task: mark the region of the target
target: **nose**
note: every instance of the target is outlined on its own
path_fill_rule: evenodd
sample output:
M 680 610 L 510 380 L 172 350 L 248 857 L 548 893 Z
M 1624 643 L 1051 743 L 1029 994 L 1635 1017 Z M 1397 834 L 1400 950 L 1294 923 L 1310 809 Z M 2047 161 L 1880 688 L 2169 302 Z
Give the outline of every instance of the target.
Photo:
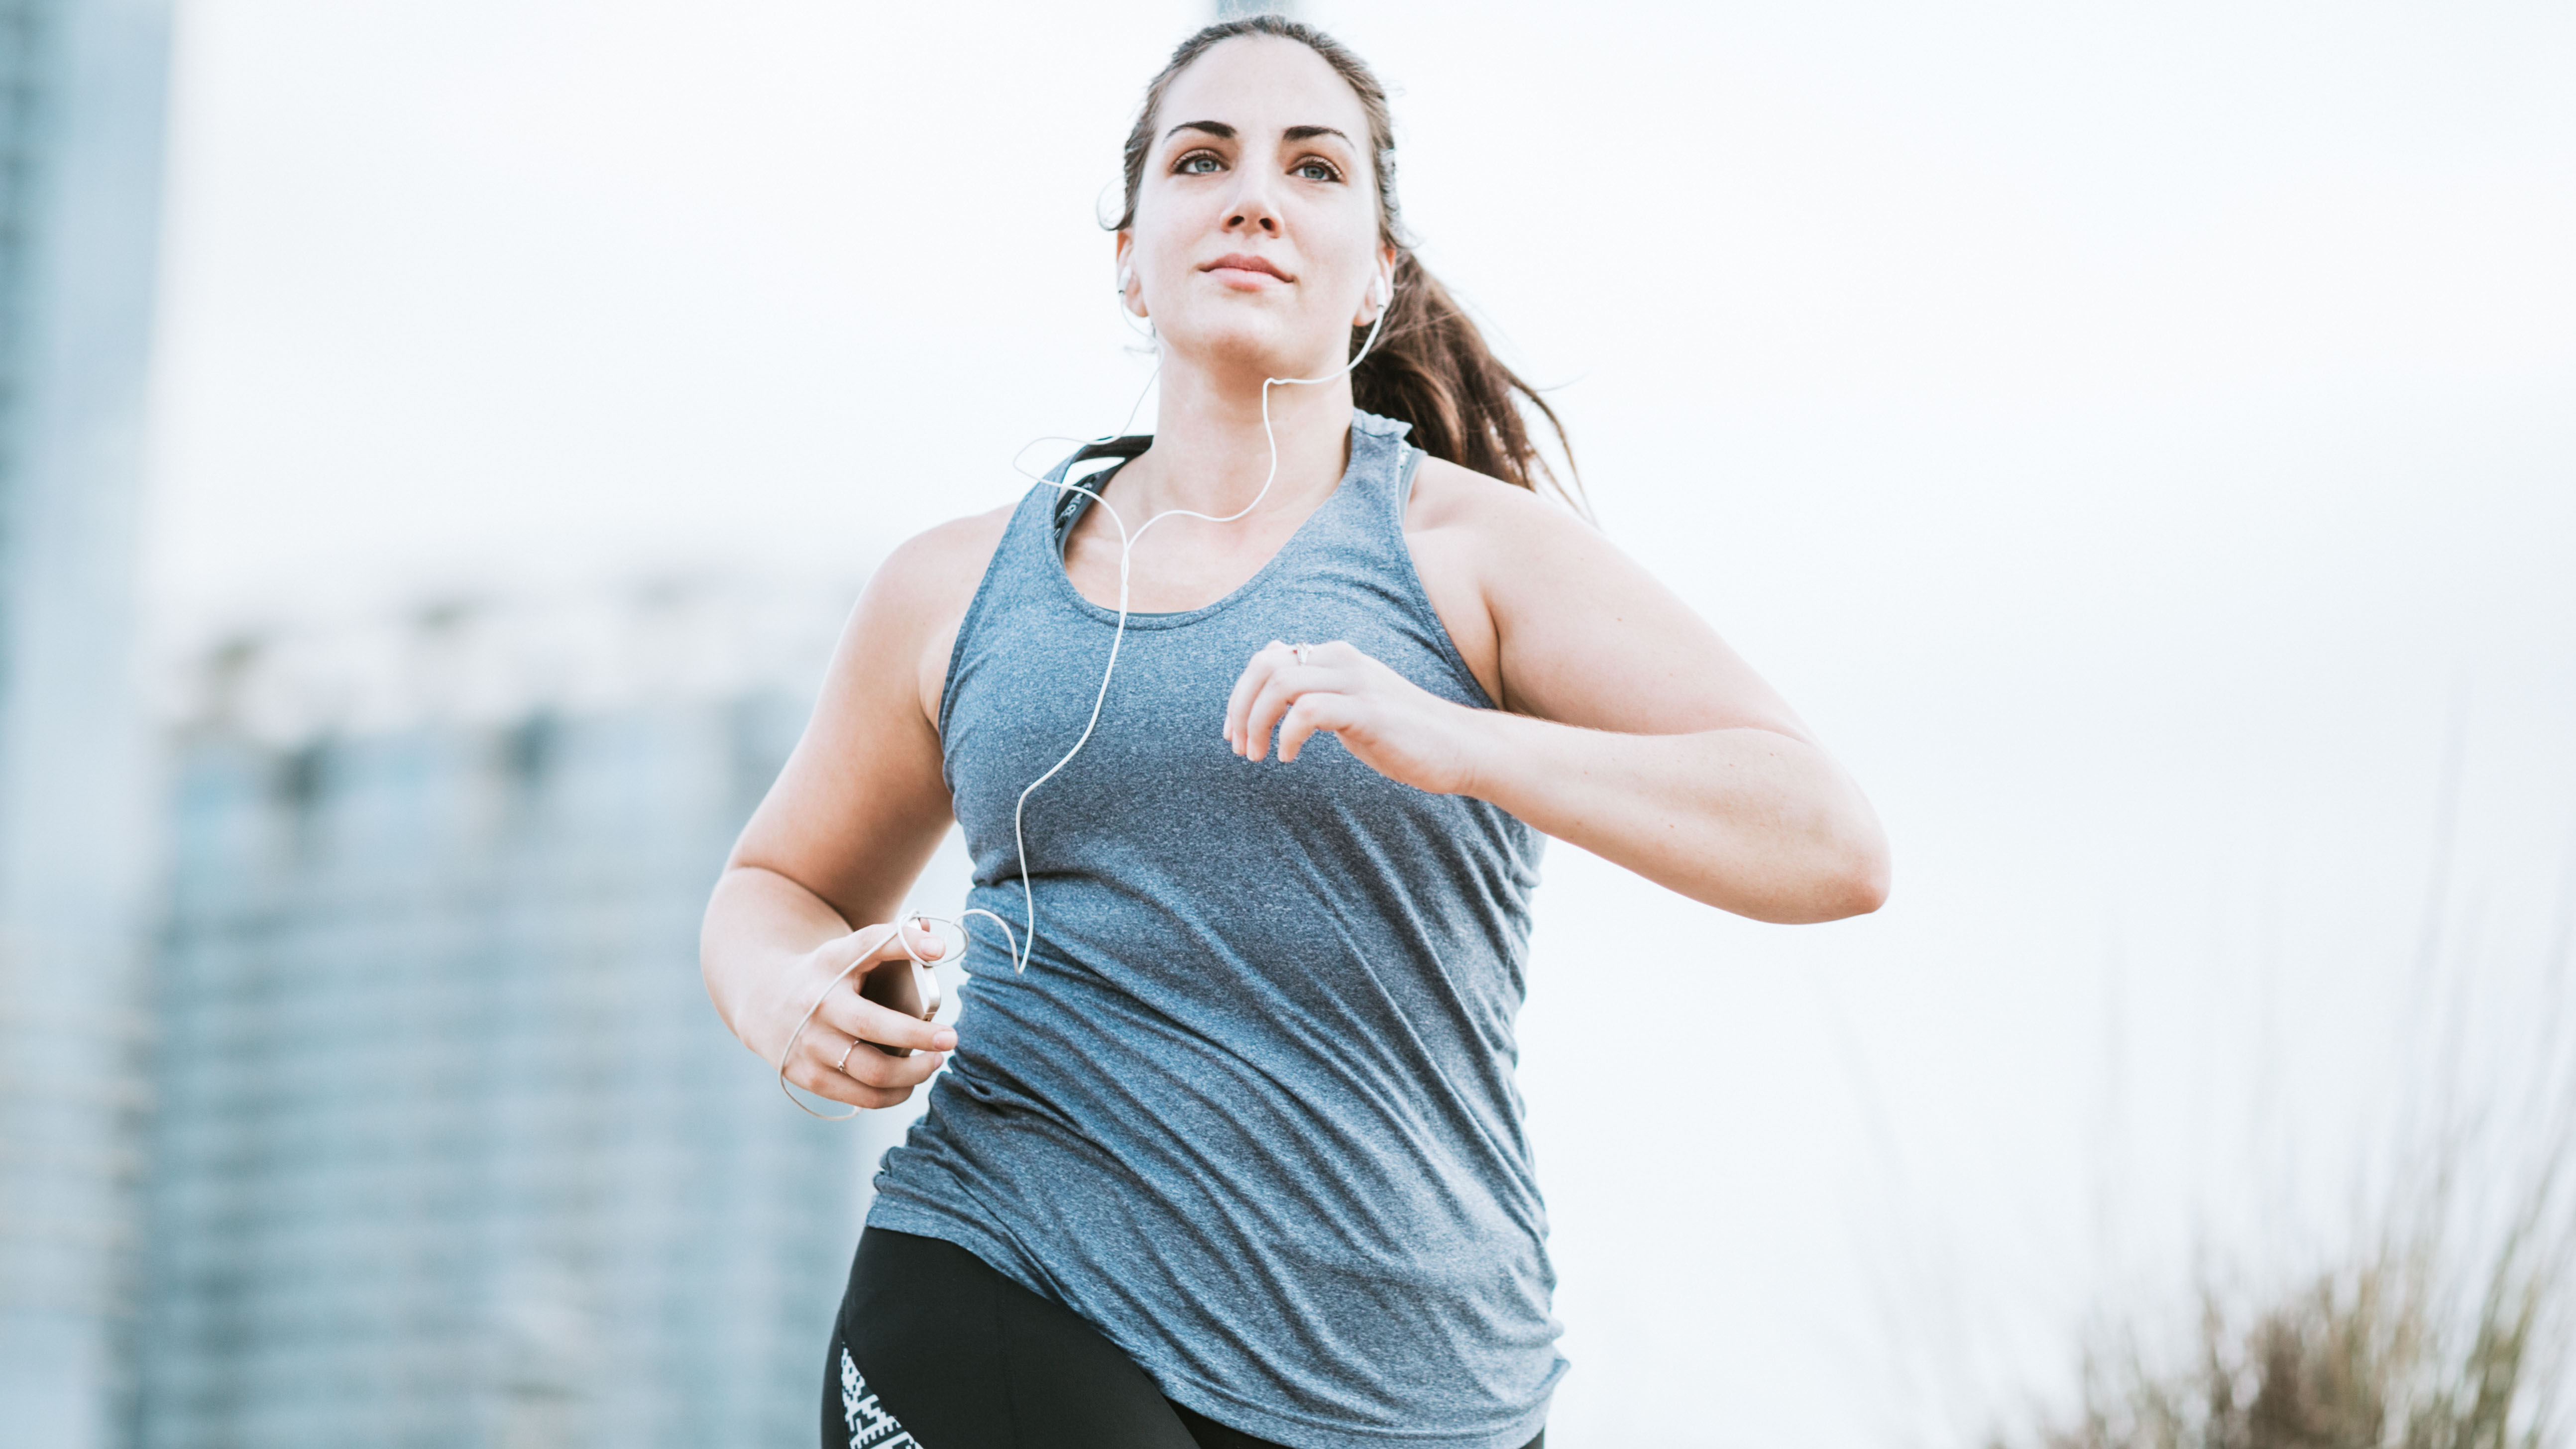
M 1240 172 L 1243 182 L 1225 223 L 1227 233 L 1254 232 L 1270 237 L 1279 236 L 1281 228 L 1279 218 L 1267 193 L 1267 179 L 1259 167 L 1246 167 Z

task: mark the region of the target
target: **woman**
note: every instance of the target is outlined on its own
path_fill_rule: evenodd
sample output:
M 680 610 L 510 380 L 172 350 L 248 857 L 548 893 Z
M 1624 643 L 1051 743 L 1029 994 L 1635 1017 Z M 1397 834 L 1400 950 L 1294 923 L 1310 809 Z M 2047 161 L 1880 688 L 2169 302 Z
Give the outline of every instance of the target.
M 1771 922 L 1823 921 L 1875 909 L 1886 890 L 1887 851 L 1870 806 L 1776 695 L 1676 599 L 1534 484 L 1546 478 L 1514 396 L 1529 397 L 1409 251 L 1397 211 L 1385 95 L 1362 63 L 1320 32 L 1267 16 L 1213 26 L 1187 41 L 1152 85 L 1126 151 L 1126 209 L 1115 230 L 1121 304 L 1152 321 L 1161 357 L 1159 432 L 1078 454 L 1112 470 L 913 538 L 885 562 L 855 610 L 806 735 L 737 847 L 707 912 L 703 963 L 713 999 L 739 1037 L 801 1088 L 862 1109 L 897 1104 L 948 1061 L 922 1122 L 886 1158 L 831 1350 L 823 1415 L 827 1444 L 1188 1449 L 1194 1444 L 1515 1449 L 1540 1443 L 1558 1358 L 1542 1215 L 1511 1072 L 1539 832 L 1565 839 L 1702 902 Z M 909 970 L 894 913 L 953 817 L 965 826 L 981 909 L 969 950 L 970 1002 L 951 1031 L 860 995 L 872 972 Z

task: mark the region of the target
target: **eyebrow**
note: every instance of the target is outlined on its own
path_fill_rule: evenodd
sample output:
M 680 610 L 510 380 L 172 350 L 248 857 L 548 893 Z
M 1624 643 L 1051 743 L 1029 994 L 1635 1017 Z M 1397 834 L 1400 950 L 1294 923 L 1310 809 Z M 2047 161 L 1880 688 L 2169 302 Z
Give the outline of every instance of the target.
M 1167 140 L 1183 131 L 1197 131 L 1222 139 L 1234 139 L 1237 134 L 1236 129 L 1227 123 L 1211 120 L 1195 120 L 1176 124 L 1166 134 Z M 1337 128 L 1319 125 L 1299 125 L 1286 128 L 1282 138 L 1289 142 L 1304 141 L 1327 135 L 1340 139 L 1347 145 L 1352 144 L 1349 137 Z

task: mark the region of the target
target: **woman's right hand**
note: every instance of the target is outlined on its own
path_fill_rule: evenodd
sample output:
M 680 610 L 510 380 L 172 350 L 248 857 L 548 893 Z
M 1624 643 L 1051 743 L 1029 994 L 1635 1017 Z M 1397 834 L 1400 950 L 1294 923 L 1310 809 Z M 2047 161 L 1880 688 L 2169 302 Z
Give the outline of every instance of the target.
M 898 1105 L 938 1070 L 957 1041 L 954 1030 L 864 998 L 860 992 L 870 976 L 887 969 L 910 970 L 909 958 L 895 923 L 882 923 L 829 940 L 797 960 L 760 1018 L 763 1040 L 751 1045 L 775 1066 L 794 1035 L 791 1053 L 783 1064 L 784 1080 L 810 1093 L 863 1109 Z M 906 925 L 913 949 L 925 960 L 937 960 L 946 950 L 939 936 L 915 923 Z M 909 1050 L 909 1056 L 889 1055 L 870 1044 Z
M 955 821 L 934 717 L 954 634 L 1012 514 L 1009 504 L 980 517 L 943 526 L 900 546 L 878 567 L 843 634 L 802 738 L 743 830 L 711 894 L 700 932 L 700 967 L 715 1009 L 745 1047 L 761 1058 L 792 1087 L 859 1108 L 895 1105 L 938 1069 L 956 1034 L 861 997 L 856 979 L 830 985 L 853 962 L 900 972 L 903 950 L 890 923 L 852 932 L 850 922 L 889 921 Z M 925 959 L 954 956 L 958 941 L 945 953 L 921 934 L 913 942 Z M 851 1043 L 859 1038 L 915 1053 L 901 1058 Z M 801 1036 L 796 1027 L 819 998 L 828 998 Z

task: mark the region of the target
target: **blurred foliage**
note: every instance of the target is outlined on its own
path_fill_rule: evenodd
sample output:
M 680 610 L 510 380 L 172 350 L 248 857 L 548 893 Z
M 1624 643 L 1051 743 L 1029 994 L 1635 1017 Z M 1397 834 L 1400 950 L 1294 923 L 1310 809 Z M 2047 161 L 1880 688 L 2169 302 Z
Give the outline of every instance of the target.
M 2078 1405 L 2021 1436 L 1995 1436 L 1989 1449 L 2561 1449 L 2575 1442 L 2560 1409 L 2568 1374 L 2570 1258 L 2576 1243 L 2576 1219 L 2559 1187 L 2567 1152 L 2560 1149 L 2482 1251 L 2462 1251 L 2451 1231 L 2451 1174 L 2439 1173 L 2422 1209 L 2382 1236 L 2379 1250 L 2358 1265 L 2323 1273 L 2266 1298 L 2230 1295 L 2204 1285 L 2190 1350 L 2161 1360 L 2147 1350 L 2135 1325 L 2102 1337 L 2086 1355 Z

